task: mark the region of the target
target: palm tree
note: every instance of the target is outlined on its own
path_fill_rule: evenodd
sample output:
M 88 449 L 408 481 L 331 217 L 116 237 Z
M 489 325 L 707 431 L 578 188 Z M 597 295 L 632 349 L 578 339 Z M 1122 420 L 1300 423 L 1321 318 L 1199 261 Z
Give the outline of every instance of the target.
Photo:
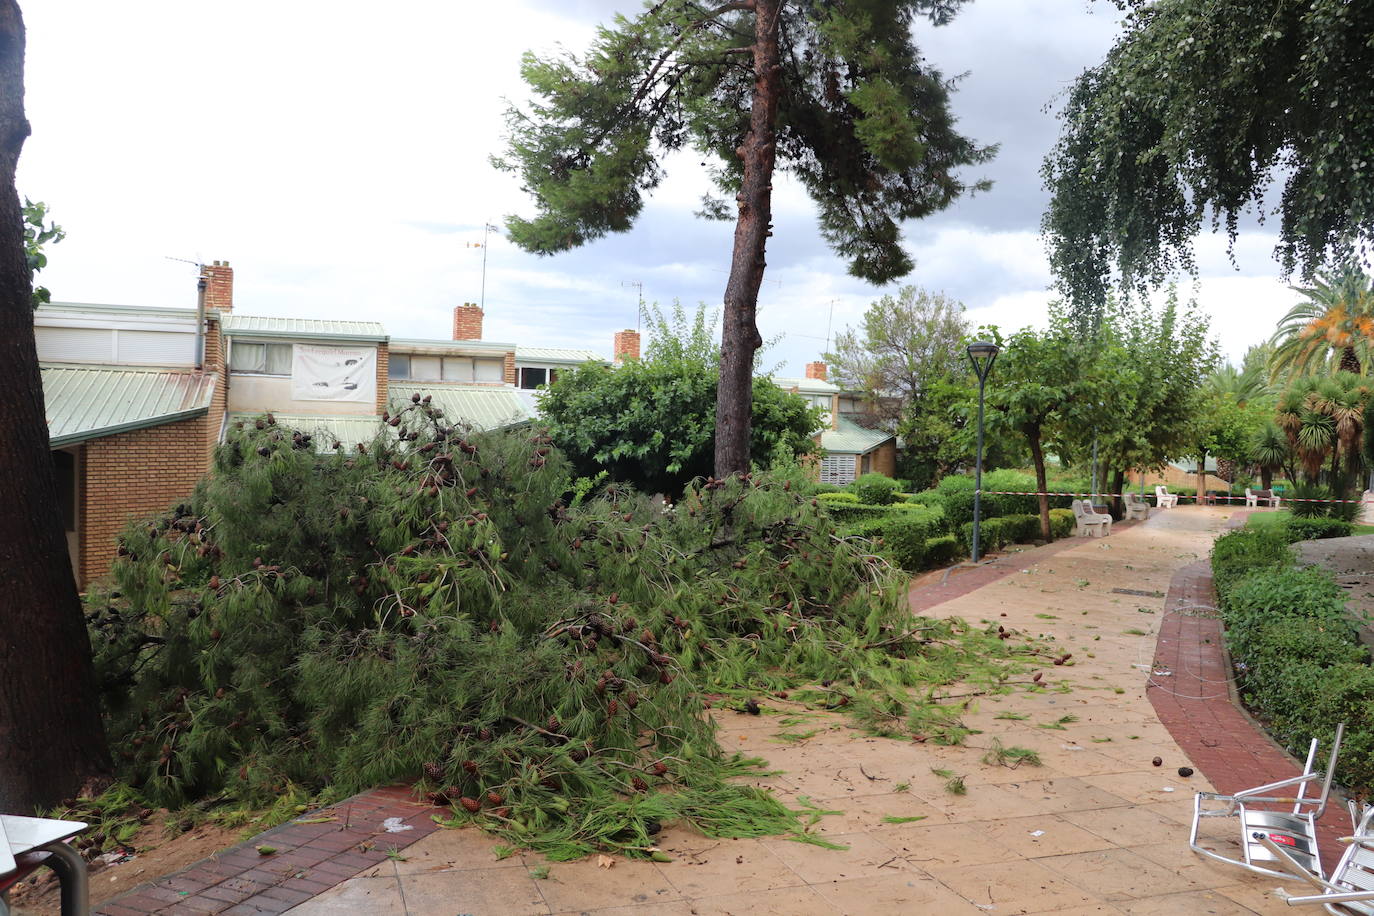
M 1350 372 L 1339 372 L 1329 378 L 1299 377 L 1279 400 L 1275 423 L 1283 431 L 1311 481 L 1315 482 L 1328 457 L 1331 461 L 1332 485 L 1339 488 L 1341 475 L 1341 458 L 1345 458 L 1348 471 L 1359 464 L 1365 423 L 1365 410 L 1370 398 L 1371 388 L 1368 381 Z
M 1252 443 L 1251 456 L 1253 462 L 1260 470 L 1262 488 L 1266 490 L 1271 488 L 1274 471 L 1286 468 L 1291 456 L 1289 441 L 1277 424 L 1270 422 L 1258 430 Z
M 1293 289 L 1306 297 L 1285 315 L 1271 341 L 1275 351 L 1269 367 L 1271 379 L 1290 369 L 1296 376 L 1336 370 L 1362 375 L 1369 373 L 1374 356 L 1374 283 L 1368 275 L 1354 266 L 1348 266 L 1337 271 L 1319 276 L 1312 287 Z

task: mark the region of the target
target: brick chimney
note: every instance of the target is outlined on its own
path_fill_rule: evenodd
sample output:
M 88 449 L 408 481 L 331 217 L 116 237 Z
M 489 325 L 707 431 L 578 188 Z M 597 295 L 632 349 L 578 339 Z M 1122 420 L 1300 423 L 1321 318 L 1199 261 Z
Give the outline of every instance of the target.
M 454 308 L 453 319 L 453 340 L 481 340 L 484 311 L 478 304 L 466 302 Z
M 233 303 L 233 270 L 227 261 L 216 261 L 201 266 L 201 276 L 206 282 L 204 303 L 207 311 L 231 312 Z
M 639 331 L 626 329 L 615 333 L 613 343 L 613 356 L 616 364 L 629 359 L 638 360 L 640 356 L 640 344 L 641 340 Z
M 827 376 L 827 367 L 825 362 L 821 361 L 815 361 L 806 364 L 805 373 L 805 377 L 809 379 L 826 380 Z

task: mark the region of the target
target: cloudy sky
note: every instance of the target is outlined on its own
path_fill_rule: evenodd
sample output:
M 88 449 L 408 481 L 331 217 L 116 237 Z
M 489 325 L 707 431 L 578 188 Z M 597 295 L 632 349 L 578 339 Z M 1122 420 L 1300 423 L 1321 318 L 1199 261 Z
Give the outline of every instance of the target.
M 228 259 L 236 272 L 236 310 L 242 313 L 380 320 L 394 336 L 446 336 L 452 305 L 481 296 L 483 223 L 532 209 L 513 179 L 490 168 L 487 157 L 501 150 L 505 99 L 521 99 L 520 53 L 584 47 L 596 23 L 639 8 L 636 0 L 506 0 L 502 4 L 393 0 L 383 11 L 360 0 L 238 0 L 227 5 L 171 0 L 29 2 L 24 4 L 28 27 L 27 106 L 33 130 L 20 163 L 20 192 L 48 203 L 68 234 L 41 277 L 58 301 L 193 306 L 196 260 Z M 975 0 L 945 29 L 920 25 L 919 47 L 946 74 L 966 73 L 953 100 L 963 131 L 982 143 L 1001 143 L 998 159 L 970 176 L 994 179 L 994 189 L 907 229 L 917 269 L 906 281 L 960 298 L 973 321 L 1012 329 L 1043 321 L 1050 280 L 1037 228 L 1045 200 L 1037 170 L 1057 131 L 1053 100 L 1083 68 L 1101 59 L 1118 30 L 1115 6 L 1091 0 Z M 486 338 L 531 345 L 588 347 L 609 355 L 613 331 L 635 325 L 638 283 L 650 302 L 719 305 L 728 266 L 732 226 L 691 217 L 706 183 L 694 158 L 678 157 L 633 231 L 553 258 L 530 256 L 493 234 L 486 271 Z M 818 237 L 812 208 L 797 186 L 780 181 L 760 321 L 764 338 L 778 338 L 765 363 L 792 375 L 824 349 L 827 332 L 855 323 L 880 290 L 853 279 Z M 1227 353 L 1237 357 L 1267 335 L 1296 297 L 1277 278 L 1270 234 L 1247 229 L 1230 264 L 1223 240 L 1202 239 L 1199 296 Z

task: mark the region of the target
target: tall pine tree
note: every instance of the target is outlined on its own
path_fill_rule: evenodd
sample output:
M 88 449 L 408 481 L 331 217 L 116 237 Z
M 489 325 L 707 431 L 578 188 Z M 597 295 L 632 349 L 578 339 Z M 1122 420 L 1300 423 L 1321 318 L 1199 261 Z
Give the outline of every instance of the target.
M 959 135 L 949 112 L 950 82 L 921 58 L 911 36 L 917 19 L 947 23 L 964 0 L 738 0 L 709 8 L 691 0 L 656 0 L 634 19 L 618 16 L 613 27 L 601 27 L 588 53 L 524 58 L 522 71 L 536 98 L 527 111 L 514 108 L 508 114 L 509 148 L 494 164 L 518 175 L 538 206 L 534 218 L 510 217 L 510 236 L 524 249 L 544 254 L 565 251 L 611 232 L 627 231 L 642 208 L 644 196 L 663 179 L 663 153 L 689 147 L 718 162 L 711 174 L 722 197 L 706 199 L 700 215 L 736 221 L 731 268 L 725 291 L 714 464 L 717 477 L 749 470 L 751 371 L 760 340 L 755 309 L 764 272 L 775 166 L 794 174 L 819 208 L 821 233 L 857 276 L 879 284 L 907 275 L 915 266 L 902 247 L 901 222 L 938 212 L 975 187 L 956 175 L 961 166 L 984 162 L 996 152 Z

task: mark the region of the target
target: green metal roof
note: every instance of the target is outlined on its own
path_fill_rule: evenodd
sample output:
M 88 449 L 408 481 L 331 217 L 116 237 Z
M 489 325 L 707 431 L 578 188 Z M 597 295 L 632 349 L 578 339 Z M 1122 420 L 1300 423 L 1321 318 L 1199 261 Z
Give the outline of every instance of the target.
M 801 392 L 810 393 L 835 393 L 842 390 L 838 386 L 826 380 L 810 378 L 792 378 L 776 377 L 772 379 L 774 383 L 785 390 L 797 389 Z
M 495 429 L 533 420 L 534 413 L 527 401 L 513 388 L 503 386 L 457 385 L 437 383 L 399 383 L 393 379 L 390 385 L 390 398 L 393 405 L 402 406 L 409 403 L 413 393 L 431 396 L 433 405 L 442 408 L 447 419 L 481 430 Z
M 506 352 L 516 350 L 516 345 L 509 343 L 468 339 L 456 340 L 391 337 L 390 352 L 401 353 L 429 351 L 468 350 L 498 352 Z
M 376 322 L 249 316 L 230 313 L 223 315 L 222 322 L 225 333 L 232 336 L 247 337 L 302 337 L 367 341 L 387 341 L 387 334 L 382 325 Z
M 54 364 L 42 366 L 42 379 L 51 447 L 59 447 L 118 433 L 160 425 L 206 413 L 210 405 L 216 377 L 193 370 L 96 366 Z
M 841 415 L 836 418 L 837 429 L 823 431 L 821 437 L 821 446 L 827 452 L 858 454 L 864 454 L 876 448 L 895 436 L 885 431 L 868 429 Z
M 373 415 L 357 416 L 285 414 L 273 412 L 278 425 L 312 435 L 316 451 L 322 453 L 333 451 L 334 442 L 340 442 L 347 449 L 354 449 L 358 443 L 370 443 L 382 427 L 380 417 Z M 263 415 L 263 411 L 232 413 L 229 418 L 231 424 L 244 421 L 251 422 Z
M 579 364 L 589 361 L 607 363 L 606 359 L 594 351 L 573 348 L 527 347 L 516 347 L 516 361 L 549 362 L 571 364 Z

